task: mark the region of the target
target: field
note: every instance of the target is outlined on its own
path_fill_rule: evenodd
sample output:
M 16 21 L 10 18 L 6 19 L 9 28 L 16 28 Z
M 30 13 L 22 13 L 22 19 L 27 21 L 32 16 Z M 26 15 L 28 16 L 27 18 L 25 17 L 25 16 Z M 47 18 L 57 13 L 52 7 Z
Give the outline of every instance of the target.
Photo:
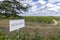
M 60 40 L 60 17 L 49 17 L 35 16 L 26 16 L 22 18 L 25 19 L 26 23 L 25 21 L 25 27 L 20 29 L 19 31 L 16 30 L 12 32 L 7 33 L 3 32 L 5 31 L 0 28 L 0 40 Z M 2 21 L 8 20 L 6 22 L 10 19 L 4 19 L 0 21 L 0 27 L 1 26 L 7 26 L 5 25 L 1 25 L 3 23 L 1 22 L 5 23 Z M 5 29 L 7 29 L 6 27 Z M 53 21 L 54 20 L 56 21 Z M 56 22 L 57 22 L 57 23 L 56 24 Z

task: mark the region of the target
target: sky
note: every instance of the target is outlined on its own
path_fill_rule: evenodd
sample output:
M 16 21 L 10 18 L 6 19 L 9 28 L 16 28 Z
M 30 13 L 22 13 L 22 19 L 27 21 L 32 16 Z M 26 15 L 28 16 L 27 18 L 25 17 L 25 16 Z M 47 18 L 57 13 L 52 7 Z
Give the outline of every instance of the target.
M 60 9 L 60 0 L 33 0 L 32 2 L 33 6 L 32 10 L 33 9 L 36 9 L 36 3 L 38 3 L 43 6 L 40 7 L 46 6 L 49 7 L 49 10 L 59 11 L 57 10 Z M 34 4 L 35 2 L 35 6 Z M 37 4 L 37 6 L 38 6 L 38 5 Z M 35 8 L 34 8 L 34 7 L 35 7 Z
M 33 0 L 33 2 L 39 1 L 37 0 Z
M 39 15 L 39 13 L 41 13 L 40 16 L 42 14 L 46 15 L 44 13 L 48 14 L 49 13 L 49 14 L 53 14 L 53 15 L 57 13 L 60 16 L 60 0 L 26 0 L 24 2 L 22 1 L 22 3 L 25 3 L 25 7 L 28 3 L 30 6 L 33 6 L 29 9 L 29 12 L 27 12 L 28 14 L 27 15 L 35 15 L 38 14 Z M 48 12 L 47 12 L 48 11 Z M 25 15 L 26 15 L 26 14 Z
M 0 1 L 4 1 L 5 0 L 0 0 Z

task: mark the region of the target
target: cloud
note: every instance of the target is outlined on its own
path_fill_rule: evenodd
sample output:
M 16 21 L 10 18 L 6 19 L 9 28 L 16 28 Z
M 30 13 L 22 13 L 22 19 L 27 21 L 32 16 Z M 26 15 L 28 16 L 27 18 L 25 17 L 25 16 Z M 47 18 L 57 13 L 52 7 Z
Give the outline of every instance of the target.
M 0 0 L 0 1 L 4 1 L 5 0 Z
M 28 4 L 32 5 L 30 6 L 37 6 L 35 5 L 36 3 L 37 2 L 32 2 Z
M 48 10 L 57 11 L 59 11 L 60 7 L 60 6 L 55 5 L 51 3 L 49 3 L 46 5 L 48 8 Z
M 32 9 L 32 11 L 36 11 L 37 6 L 33 6 Z
M 43 0 L 39 0 L 35 2 L 34 2 L 31 0 L 32 1 L 27 2 L 29 1 L 25 1 L 25 3 L 31 5 L 33 7 L 29 8 L 29 12 L 27 12 L 28 14 L 26 15 L 41 15 L 42 14 L 43 15 L 50 15 L 51 13 L 51 15 L 55 13 L 60 13 L 60 1 L 59 3 L 60 0 L 48 0 L 48 2 L 47 2 Z M 38 13 L 42 13 L 40 14 Z M 23 3 L 24 3 L 24 2 L 23 1 Z M 56 2 L 57 2 L 57 3 L 56 4 Z M 54 3 L 55 3 L 55 4 L 54 5 Z
M 30 11 L 35 12 L 33 11 L 39 10 L 39 9 L 44 7 L 43 4 L 44 6 L 46 2 L 42 0 L 38 0 L 37 2 L 33 2 L 29 3 L 32 7 L 31 6 Z M 42 7 L 41 8 L 41 6 L 42 6 Z
M 20 0 L 21 2 L 26 3 L 27 3 L 27 4 L 32 2 L 32 0 Z
M 45 7 L 47 7 L 48 10 L 50 10 L 50 11 L 59 11 L 60 8 L 60 6 L 57 6 L 57 4 L 54 4 L 49 2 L 46 4 L 46 2 L 44 0 L 40 0 L 36 2 L 33 2 L 29 4 L 33 6 L 30 8 L 30 12 L 34 12 L 35 14 L 36 10 L 39 10 L 37 12 L 40 11 L 40 9 L 42 9 L 42 8 L 44 9 L 44 8 L 46 9 Z M 38 4 L 40 4 L 38 5 Z M 39 6 L 40 5 L 40 6 Z
M 50 3 L 47 3 L 46 6 L 51 8 L 52 7 L 56 6 Z
M 48 0 L 49 3 L 52 3 L 59 2 L 60 0 Z
M 45 5 L 46 1 L 40 0 L 38 2 L 43 5 Z
M 58 6 L 60 6 L 60 3 L 55 4 Z

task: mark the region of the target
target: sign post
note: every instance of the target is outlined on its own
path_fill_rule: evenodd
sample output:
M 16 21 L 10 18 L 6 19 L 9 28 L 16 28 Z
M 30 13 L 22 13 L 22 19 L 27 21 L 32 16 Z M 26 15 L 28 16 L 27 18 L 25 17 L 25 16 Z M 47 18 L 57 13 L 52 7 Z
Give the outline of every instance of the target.
M 19 28 L 21 28 L 25 26 L 25 20 L 23 19 L 19 19 L 21 20 L 10 20 L 9 22 L 10 32 L 16 30 L 17 30 L 17 34 L 18 32 L 17 36 L 17 40 L 19 40 Z
M 18 20 L 10 20 L 9 23 L 10 32 L 15 30 L 19 30 L 19 28 L 21 28 L 25 26 L 25 20 L 24 19 L 20 19 Z
M 17 40 L 19 40 L 19 29 L 25 27 L 25 20 L 23 19 L 17 19 L 15 20 L 8 20 L 0 21 L 0 29 L 4 30 L 5 33 L 9 33 L 15 30 L 17 30 Z M 5 39 L 8 40 L 6 38 L 8 37 L 7 34 Z M 4 23 L 3 24 L 3 22 L 4 22 Z

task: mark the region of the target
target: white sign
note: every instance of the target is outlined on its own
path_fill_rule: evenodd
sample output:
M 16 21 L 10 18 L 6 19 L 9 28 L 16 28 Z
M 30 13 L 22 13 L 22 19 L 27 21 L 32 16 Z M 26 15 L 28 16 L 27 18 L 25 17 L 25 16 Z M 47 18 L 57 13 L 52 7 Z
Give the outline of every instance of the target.
M 25 20 L 24 19 L 21 19 L 17 20 L 9 20 L 9 26 L 10 32 L 23 27 L 25 26 Z

